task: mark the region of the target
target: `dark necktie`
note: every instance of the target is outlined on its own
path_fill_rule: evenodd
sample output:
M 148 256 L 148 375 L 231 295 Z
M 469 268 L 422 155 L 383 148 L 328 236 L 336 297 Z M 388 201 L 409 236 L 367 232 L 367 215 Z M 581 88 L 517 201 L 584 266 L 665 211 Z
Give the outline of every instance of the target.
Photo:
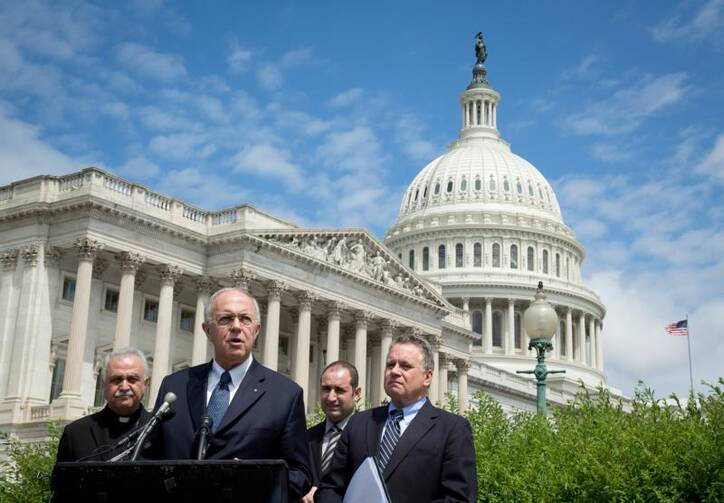
M 327 447 L 322 455 L 321 467 L 322 473 L 326 473 L 329 469 L 336 445 L 341 435 L 342 430 L 334 424 L 330 429 L 328 433 L 328 440 Z
M 212 431 L 216 433 L 228 408 L 230 392 L 228 386 L 231 381 L 231 377 L 228 371 L 224 371 L 221 376 L 219 382 L 213 391 L 207 407 L 207 414 L 212 420 Z
M 403 417 L 403 411 L 400 409 L 396 409 L 390 413 L 383 437 L 380 443 L 377 461 L 380 471 L 384 471 L 384 470 L 390 459 L 397 443 L 399 441 L 401 434 L 400 422 Z

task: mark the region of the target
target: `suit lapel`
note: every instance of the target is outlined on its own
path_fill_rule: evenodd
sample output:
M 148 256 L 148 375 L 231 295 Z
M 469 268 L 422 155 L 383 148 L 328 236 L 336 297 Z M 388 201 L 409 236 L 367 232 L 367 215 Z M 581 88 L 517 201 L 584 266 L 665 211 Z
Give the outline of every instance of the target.
M 407 456 L 410 451 L 427 432 L 435 426 L 435 422 L 438 415 L 436 409 L 427 400 L 403 434 L 398 442 L 386 467 L 383 474 L 386 481 L 389 478 L 401 461 Z
M 382 431 L 388 415 L 388 408 L 384 406 L 372 410 L 372 421 L 367 422 L 366 436 L 367 446 L 367 456 L 376 456 L 378 452 Z
M 206 364 L 194 367 L 189 370 L 189 378 L 187 384 L 187 399 L 190 416 L 192 420 L 194 431 L 198 429 L 201 417 L 204 415 L 206 408 L 206 399 L 208 375 L 211 369 L 212 361 Z
M 228 425 L 234 421 L 256 402 L 265 392 L 265 369 L 253 359 L 251 364 L 232 400 L 228 409 L 222 420 L 218 432 L 224 430 Z
M 315 426 L 310 432 L 310 448 L 314 466 L 320 473 L 321 471 L 321 454 L 323 444 L 323 440 L 327 422 L 323 421 Z M 319 475 L 321 478 L 321 472 Z

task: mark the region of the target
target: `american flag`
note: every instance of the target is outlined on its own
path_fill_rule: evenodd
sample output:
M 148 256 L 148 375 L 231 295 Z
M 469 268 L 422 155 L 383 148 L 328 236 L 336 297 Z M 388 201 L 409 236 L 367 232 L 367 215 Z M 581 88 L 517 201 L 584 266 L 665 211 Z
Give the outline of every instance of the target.
M 671 323 L 665 327 L 666 332 L 672 335 L 679 336 L 688 336 L 688 320 L 683 320 Z

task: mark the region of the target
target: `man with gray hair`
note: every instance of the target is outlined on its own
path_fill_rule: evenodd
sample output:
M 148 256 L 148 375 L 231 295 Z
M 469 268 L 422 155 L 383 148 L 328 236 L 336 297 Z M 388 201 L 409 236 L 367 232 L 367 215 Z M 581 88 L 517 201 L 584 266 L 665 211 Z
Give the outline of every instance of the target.
M 143 424 L 150 418 L 150 414 L 143 408 L 142 401 L 149 380 L 146 357 L 140 350 L 130 347 L 113 351 L 105 357 L 101 372 L 104 397 L 107 403 L 101 411 L 74 421 L 66 426 L 60 441 L 57 454 L 57 462 L 86 460 L 91 461 L 107 460 L 119 453 L 112 448 L 119 440 L 138 426 Z

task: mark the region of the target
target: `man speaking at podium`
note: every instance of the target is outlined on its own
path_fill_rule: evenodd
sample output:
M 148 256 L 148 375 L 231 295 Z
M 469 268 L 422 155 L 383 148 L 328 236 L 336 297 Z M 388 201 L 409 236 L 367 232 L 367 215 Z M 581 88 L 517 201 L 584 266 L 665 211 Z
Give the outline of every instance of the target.
M 160 426 L 152 441 L 152 457 L 160 459 L 196 459 L 201 420 L 209 417 L 211 434 L 206 454 L 206 459 L 283 459 L 289 466 L 289 501 L 297 501 L 311 488 L 311 481 L 302 388 L 288 378 L 259 364 L 252 356 L 252 349 L 260 330 L 260 312 L 256 300 L 244 291 L 225 287 L 211 296 L 205 311 L 204 331 L 214 348 L 214 357 L 211 362 L 178 371 L 164 378 L 159 390 L 156 408 L 160 406 L 166 393 L 172 392 L 178 397 L 173 407 L 174 411 Z
M 476 462 L 471 429 L 467 419 L 433 406 L 426 397 L 433 375 L 433 356 L 429 344 L 420 337 L 409 335 L 396 338 L 389 349 L 385 364 L 384 387 L 392 401 L 389 405 L 357 413 L 351 417 L 337 444 L 329 472 L 322 478 L 321 485 L 314 495 L 314 501 L 323 503 L 342 502 L 353 475 L 367 458 L 372 456 L 393 503 L 448 502 L 475 502 L 477 497 Z M 369 491 L 370 487 L 361 489 Z

